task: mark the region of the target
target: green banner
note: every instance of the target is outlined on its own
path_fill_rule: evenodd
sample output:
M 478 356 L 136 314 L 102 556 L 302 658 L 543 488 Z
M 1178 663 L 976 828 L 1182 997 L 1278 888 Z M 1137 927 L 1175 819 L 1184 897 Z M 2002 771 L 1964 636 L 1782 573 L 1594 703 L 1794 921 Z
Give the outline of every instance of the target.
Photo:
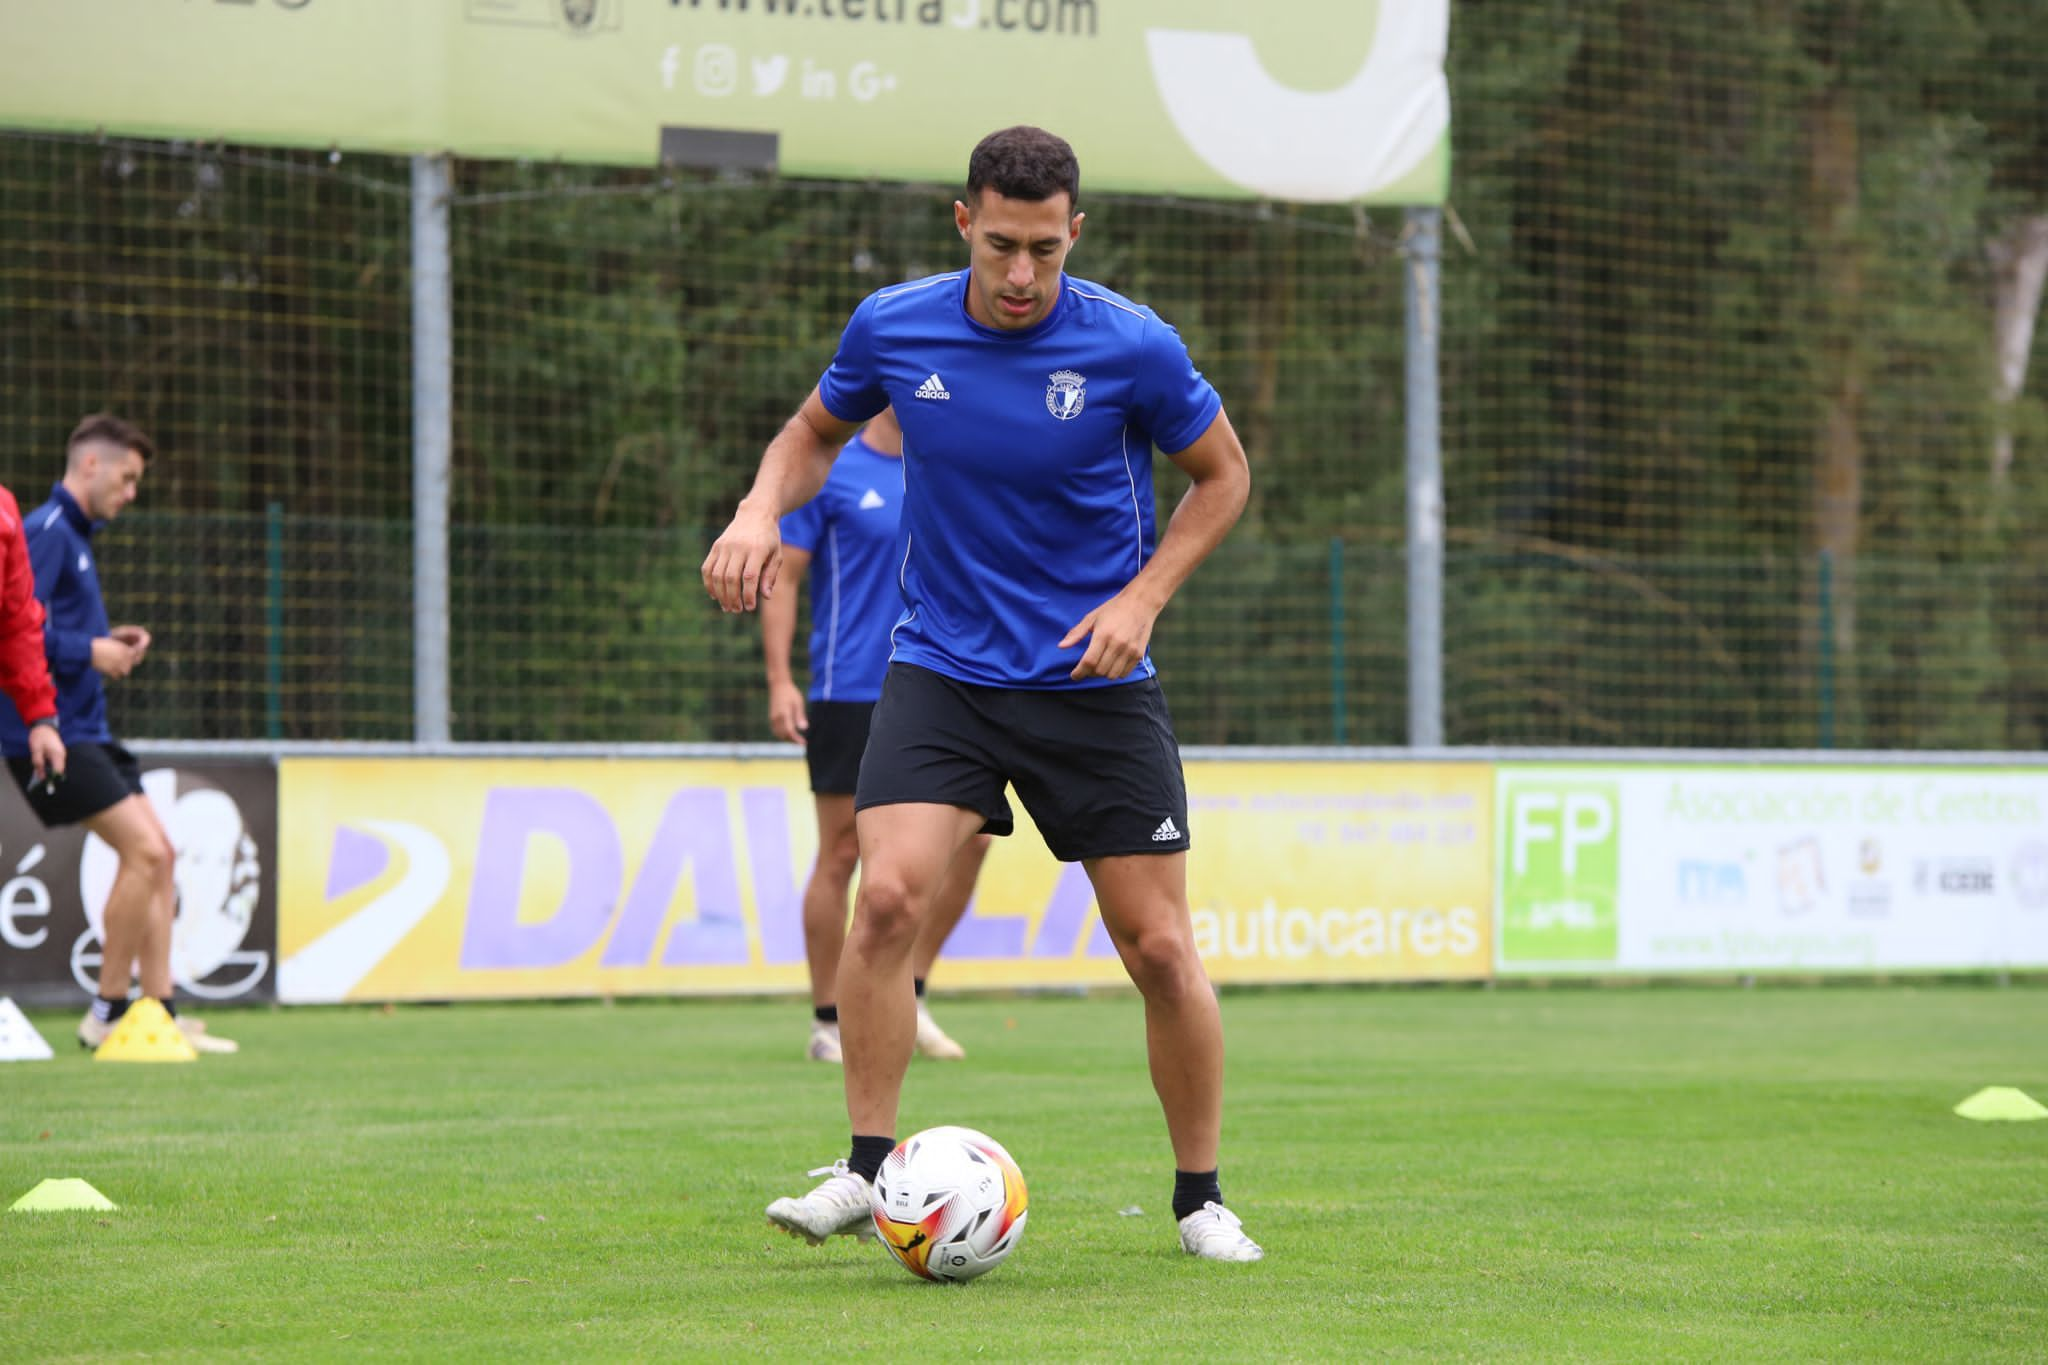
M 1176 195 L 1415 204 L 1442 202 L 1448 175 L 1448 94 L 1443 69 L 1449 0 L 1312 0 L 1263 7 L 1234 0 L 7 0 L 0 57 L 0 126 L 369 150 L 637 164 L 657 161 L 767 167 L 795 176 L 957 183 L 978 136 L 1011 123 L 1040 123 L 1075 143 L 1086 187 Z
M 1502 773 L 1498 812 L 1501 845 L 1499 954 L 1502 964 L 1611 962 L 1617 958 L 1619 942 L 1620 802 L 1616 782 Z

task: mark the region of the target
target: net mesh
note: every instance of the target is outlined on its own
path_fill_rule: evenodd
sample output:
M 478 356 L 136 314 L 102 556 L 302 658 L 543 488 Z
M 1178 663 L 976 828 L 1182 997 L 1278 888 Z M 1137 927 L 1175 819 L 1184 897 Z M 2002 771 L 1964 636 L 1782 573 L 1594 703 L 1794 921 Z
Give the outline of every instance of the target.
M 1759 8 L 1738 24 L 1719 6 L 1490 0 L 1455 10 L 1450 59 L 1456 142 L 1440 324 L 1445 507 L 1444 736 L 1452 744 L 2039 748 L 2048 724 L 2048 477 L 2037 314 L 2048 245 L 2048 76 L 2028 54 L 2031 5 Z M 143 674 L 113 690 L 116 728 L 151 738 L 403 738 L 412 732 L 410 209 L 404 160 L 11 133 L 0 148 L 0 477 L 32 506 L 59 472 L 63 436 L 83 412 L 114 409 L 151 429 L 163 451 L 137 506 L 103 534 L 102 572 L 115 617 L 149 624 L 159 641 Z M 851 305 L 877 286 L 959 265 L 948 188 L 799 183 L 675 172 L 457 162 L 451 206 L 455 429 L 450 566 L 453 734 L 460 740 L 674 741 L 767 739 L 758 628 L 705 602 L 696 569 L 768 439 L 819 375 Z M 1176 324 L 1226 402 L 1254 462 L 1247 517 L 1162 617 L 1153 645 L 1186 743 L 1399 744 L 1407 738 L 1404 506 L 1404 235 L 1398 211 L 1137 200 L 1092 192 L 1074 271 L 1143 301 Z M 1162 521 L 1186 481 L 1160 461 Z

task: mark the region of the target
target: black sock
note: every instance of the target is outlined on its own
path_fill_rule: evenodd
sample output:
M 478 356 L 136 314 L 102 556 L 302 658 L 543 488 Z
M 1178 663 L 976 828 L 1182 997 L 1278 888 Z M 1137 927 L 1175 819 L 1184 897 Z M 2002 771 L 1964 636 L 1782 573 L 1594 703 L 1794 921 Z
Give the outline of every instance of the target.
M 869 1182 L 873 1181 L 882 1163 L 895 1146 L 894 1138 L 887 1136 L 853 1134 L 848 1162 L 849 1169 Z
M 818 1006 L 814 1008 L 814 1018 L 817 1022 L 827 1024 L 836 1024 L 838 1020 L 838 1012 L 836 1004 Z
M 174 1003 L 170 998 L 166 997 L 158 1000 L 168 1017 L 175 1018 L 177 1013 Z
M 1175 1187 L 1172 1199 L 1172 1208 L 1177 1222 L 1199 1210 L 1208 1202 L 1222 1203 L 1217 1170 L 1213 1169 L 1206 1172 L 1189 1172 L 1176 1169 Z
M 925 997 L 926 991 L 926 980 L 922 977 L 914 977 L 914 988 L 916 997 L 921 1000 Z
M 118 1022 L 128 1009 L 130 1003 L 126 996 L 114 999 L 96 995 L 91 1011 L 93 1017 L 101 1022 L 110 1023 Z

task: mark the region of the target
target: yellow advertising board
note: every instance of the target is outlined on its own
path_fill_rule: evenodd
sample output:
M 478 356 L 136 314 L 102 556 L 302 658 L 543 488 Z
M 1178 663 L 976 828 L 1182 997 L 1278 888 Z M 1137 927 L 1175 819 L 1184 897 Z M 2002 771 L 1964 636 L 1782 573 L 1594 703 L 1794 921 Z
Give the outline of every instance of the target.
M 805 989 L 800 895 L 816 846 L 811 799 L 799 760 L 286 758 L 280 766 L 279 998 L 288 1002 L 784 991 Z M 1190 899 L 1198 945 L 1218 982 L 1352 981 L 1483 977 L 1491 965 L 1490 768 L 1486 764 L 1190 763 Z M 972 908 L 948 943 L 933 979 L 943 987 L 1027 987 L 1123 983 L 1083 868 L 1052 861 L 1020 807 L 1017 836 L 995 842 Z

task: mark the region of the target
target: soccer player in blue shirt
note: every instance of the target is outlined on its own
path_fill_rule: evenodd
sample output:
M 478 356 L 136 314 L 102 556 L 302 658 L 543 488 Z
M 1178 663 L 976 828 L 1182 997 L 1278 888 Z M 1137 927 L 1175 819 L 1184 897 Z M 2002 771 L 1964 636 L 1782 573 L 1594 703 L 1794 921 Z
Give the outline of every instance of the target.
M 896 576 L 905 604 L 857 787 L 857 827 L 863 874 L 838 978 L 851 1152 L 815 1190 L 768 1206 L 769 1220 L 812 1242 L 859 1232 L 869 1217 L 869 1185 L 893 1142 L 901 1090 L 914 1042 L 911 951 L 955 852 L 978 832 L 1011 832 L 1005 785 L 1013 783 L 1056 858 L 1083 862 L 1113 944 L 1144 1000 L 1149 1063 L 1177 1164 L 1173 1205 L 1184 1250 L 1206 1260 L 1251 1261 L 1264 1255 L 1222 1201 L 1218 1178 L 1224 1044 L 1217 1000 L 1195 948 L 1186 889 L 1187 803 L 1176 740 L 1146 647 L 1159 612 L 1240 516 L 1249 491 L 1248 461 L 1215 391 L 1194 367 L 1178 334 L 1152 311 L 1063 271 L 1081 230 L 1077 160 L 1066 142 L 1035 127 L 992 133 L 975 148 L 954 220 L 970 254 L 968 269 L 882 289 L 858 305 L 822 380 L 767 448 L 753 487 L 702 566 L 706 588 L 726 611 L 750 610 L 777 591 L 782 562 L 778 517 L 815 494 L 856 425 L 892 404 L 904 432 L 905 493 Z M 1193 481 L 1161 535 L 1154 524 L 1151 465 L 1155 445 Z
M 819 494 L 781 519 L 782 591 L 760 604 L 772 732 L 804 747 L 816 812 L 819 851 L 804 894 L 803 921 L 814 1016 L 807 1054 L 813 1061 L 843 1061 L 835 991 L 837 966 L 844 943 L 849 890 L 858 859 L 854 805 L 861 760 L 890 656 L 889 635 L 903 608 L 894 575 L 899 511 L 902 498 L 901 431 L 887 409 L 845 444 Z M 977 835 L 958 852 L 918 937 L 912 962 L 917 1003 L 915 1049 L 934 1059 L 960 1059 L 965 1050 L 941 1029 L 924 1003 L 926 981 L 941 946 L 965 913 L 987 849 L 989 836 Z M 809 570 L 815 570 L 807 695 L 793 680 L 789 658 L 796 628 L 798 591 Z
M 144 659 L 152 642 L 149 631 L 137 625 L 110 626 L 98 580 L 91 536 L 133 502 L 155 447 L 141 429 L 108 413 L 83 418 L 68 440 L 65 472 L 47 502 L 23 518 L 37 597 L 45 607 L 45 645 L 58 696 L 58 724 L 69 756 L 62 781 L 38 780 L 27 728 L 5 708 L 0 708 L 0 748 L 34 812 L 47 828 L 80 823 L 115 849 L 119 865 L 103 911 L 103 949 L 98 996 L 78 1027 L 81 1045 L 97 1048 L 128 1008 L 132 969 L 140 963 L 140 989 L 175 1016 L 171 962 L 177 893 L 174 844 L 144 790 L 138 761 L 110 732 L 102 678 L 126 678 Z M 176 1017 L 181 1031 L 200 1052 L 233 1052 L 237 1044 L 208 1032 L 199 1020 Z

